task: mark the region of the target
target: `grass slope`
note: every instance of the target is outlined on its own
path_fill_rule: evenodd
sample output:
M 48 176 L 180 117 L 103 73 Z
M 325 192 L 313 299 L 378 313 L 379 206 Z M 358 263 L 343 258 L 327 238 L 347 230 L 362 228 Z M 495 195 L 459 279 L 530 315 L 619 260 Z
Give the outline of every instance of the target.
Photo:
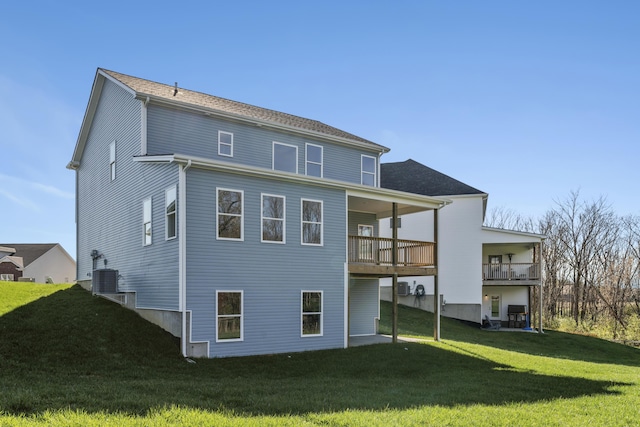
M 394 425 L 596 425 L 637 425 L 640 415 L 640 354 L 639 350 L 588 337 L 552 332 L 541 334 L 487 332 L 449 319 L 442 319 L 442 342 L 388 344 L 339 350 L 228 359 L 199 360 L 194 365 L 180 358 L 178 340 L 139 318 L 135 313 L 91 295 L 79 287 L 0 283 L 0 425 Z M 400 306 L 400 333 L 421 337 L 432 336 L 432 314 Z M 390 306 L 383 303 L 381 327 L 389 329 Z

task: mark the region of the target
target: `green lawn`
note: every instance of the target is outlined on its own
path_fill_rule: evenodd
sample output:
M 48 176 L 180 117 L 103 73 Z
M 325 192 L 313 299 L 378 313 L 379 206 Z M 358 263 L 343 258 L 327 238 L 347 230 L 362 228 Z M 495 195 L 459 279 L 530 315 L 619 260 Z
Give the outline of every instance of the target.
M 179 355 L 179 341 L 141 319 L 134 313 L 94 296 L 78 287 L 0 282 L 0 425 L 123 425 L 150 426 L 173 425 L 341 425 L 528 426 L 532 425 L 623 426 L 640 424 L 640 350 L 593 338 L 556 332 L 542 334 L 491 332 L 443 318 L 441 342 L 387 344 L 345 349 L 269 356 L 205 360 L 189 363 Z M 400 334 L 429 338 L 432 334 L 432 314 L 400 307 Z M 385 303 L 380 328 L 389 330 L 390 307 Z

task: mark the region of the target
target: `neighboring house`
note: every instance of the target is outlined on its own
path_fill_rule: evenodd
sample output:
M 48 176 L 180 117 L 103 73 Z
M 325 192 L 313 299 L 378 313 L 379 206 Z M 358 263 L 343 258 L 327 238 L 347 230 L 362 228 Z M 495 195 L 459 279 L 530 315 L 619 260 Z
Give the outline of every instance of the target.
M 211 357 L 236 356 L 347 347 L 351 336 L 375 334 L 379 315 L 379 277 L 436 274 L 434 241 L 397 242 L 403 253 L 414 252 L 411 260 L 394 257 L 392 239 L 378 238 L 378 220 L 412 212 L 437 210 L 447 203 L 443 199 L 379 188 L 379 158 L 388 148 L 316 121 L 113 72 L 98 68 L 70 167 L 77 172 L 77 278 L 83 286 L 122 303 L 181 338 L 183 355 Z
M 76 271 L 76 264 L 74 260 L 59 243 L 51 243 L 49 244 L 0 244 L 0 255 L 7 253 L 4 249 L 12 249 L 11 255 L 6 255 L 0 259 L 0 280 L 28 280 L 40 283 L 69 283 L 75 281 Z
M 504 326 L 525 327 L 527 318 L 522 312 L 530 313 L 537 308 L 531 306 L 531 291 L 541 292 L 541 279 L 540 252 L 545 236 L 532 233 L 491 228 L 483 226 L 488 197 L 485 193 L 410 159 L 403 162 L 381 164 L 381 187 L 430 196 L 445 197 L 453 202 L 442 210 L 438 218 L 438 284 L 442 316 L 480 323 L 487 316 L 492 320 L 501 321 Z M 433 310 L 434 277 L 406 277 L 399 288 L 402 295 L 398 300 L 404 304 Z M 398 237 L 404 239 L 433 240 L 433 212 L 426 212 L 400 216 L 399 220 Z M 383 299 L 391 300 L 389 279 L 381 279 L 381 295 Z M 392 231 L 390 221 L 379 222 L 381 237 L 390 236 Z M 416 289 L 421 286 L 416 296 Z

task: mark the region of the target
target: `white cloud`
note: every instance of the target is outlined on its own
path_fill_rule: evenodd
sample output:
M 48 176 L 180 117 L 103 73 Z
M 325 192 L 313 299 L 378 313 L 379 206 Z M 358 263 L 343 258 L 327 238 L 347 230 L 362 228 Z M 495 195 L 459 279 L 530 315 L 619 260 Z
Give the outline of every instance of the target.
M 40 212 L 40 208 L 34 203 L 30 200 L 26 198 L 17 196 L 10 192 L 4 189 L 0 189 L 0 195 L 8 199 L 13 203 L 36 212 Z

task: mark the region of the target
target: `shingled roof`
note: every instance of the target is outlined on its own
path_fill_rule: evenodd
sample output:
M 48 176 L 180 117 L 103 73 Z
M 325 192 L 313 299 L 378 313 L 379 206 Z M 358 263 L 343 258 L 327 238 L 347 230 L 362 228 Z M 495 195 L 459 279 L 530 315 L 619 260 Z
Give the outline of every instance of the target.
M 57 243 L 50 243 L 48 244 L 0 244 L 0 246 L 4 246 L 16 249 L 15 250 L 15 256 L 23 258 L 23 264 L 25 267 L 29 265 L 34 261 L 39 258 L 47 252 L 57 245 Z
M 485 194 L 485 193 L 411 159 L 402 162 L 386 163 L 381 164 L 381 176 L 380 174 L 381 187 L 401 191 L 428 196 L 445 196 L 479 194 Z
M 388 151 L 388 148 L 352 134 L 330 126 L 318 121 L 251 105 L 195 91 L 180 88 L 170 85 L 159 83 L 104 69 L 98 70 L 115 79 L 135 92 L 140 96 L 148 96 L 162 99 L 173 102 L 178 102 L 214 110 L 233 115 L 264 122 L 268 122 L 309 131 L 371 145 L 381 151 Z

